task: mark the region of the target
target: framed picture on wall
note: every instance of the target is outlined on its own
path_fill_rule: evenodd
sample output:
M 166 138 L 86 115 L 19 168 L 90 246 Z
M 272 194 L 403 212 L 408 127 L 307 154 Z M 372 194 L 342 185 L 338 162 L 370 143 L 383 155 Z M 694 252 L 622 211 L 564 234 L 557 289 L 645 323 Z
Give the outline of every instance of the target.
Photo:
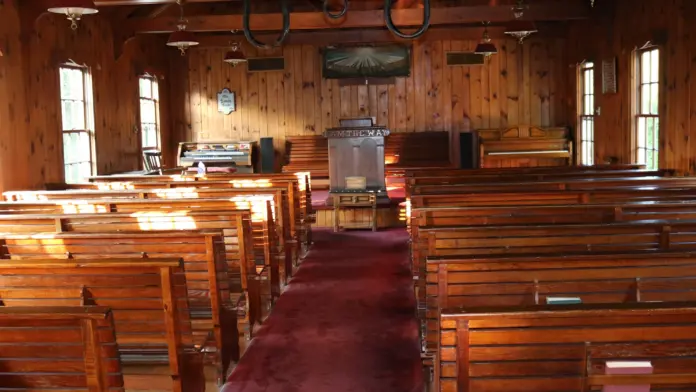
M 603 60 L 602 63 L 602 94 L 613 94 L 617 93 L 617 79 L 616 75 L 617 71 L 616 66 L 616 57 L 612 57 L 614 58 Z
M 235 111 L 236 111 L 236 96 L 234 92 L 227 88 L 223 88 L 217 95 L 218 101 L 218 111 L 223 114 L 228 115 Z

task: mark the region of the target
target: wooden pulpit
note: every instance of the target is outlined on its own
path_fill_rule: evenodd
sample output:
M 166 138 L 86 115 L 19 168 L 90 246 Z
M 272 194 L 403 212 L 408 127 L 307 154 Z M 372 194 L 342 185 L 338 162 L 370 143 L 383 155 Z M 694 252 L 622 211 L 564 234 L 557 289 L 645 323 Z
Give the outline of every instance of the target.
M 374 125 L 371 118 L 365 119 L 353 119 L 341 120 L 341 127 L 327 129 L 324 135 L 328 140 L 330 193 L 365 192 L 374 192 L 378 199 L 388 199 L 385 178 L 385 138 L 389 135 L 390 131 L 384 127 Z M 362 190 L 347 186 L 347 177 L 365 177 L 365 186 Z

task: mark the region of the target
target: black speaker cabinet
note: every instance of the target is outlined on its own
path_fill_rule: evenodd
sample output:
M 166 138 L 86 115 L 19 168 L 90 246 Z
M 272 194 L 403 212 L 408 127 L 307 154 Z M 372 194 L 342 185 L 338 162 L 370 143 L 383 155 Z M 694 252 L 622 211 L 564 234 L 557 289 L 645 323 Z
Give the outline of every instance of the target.
M 271 137 L 260 138 L 260 143 L 261 173 L 273 173 L 275 169 L 274 165 L 275 151 L 274 152 L 273 138 Z
M 460 168 L 465 169 L 475 169 L 479 167 L 478 158 L 478 142 L 475 132 L 461 132 L 459 141 L 460 153 Z

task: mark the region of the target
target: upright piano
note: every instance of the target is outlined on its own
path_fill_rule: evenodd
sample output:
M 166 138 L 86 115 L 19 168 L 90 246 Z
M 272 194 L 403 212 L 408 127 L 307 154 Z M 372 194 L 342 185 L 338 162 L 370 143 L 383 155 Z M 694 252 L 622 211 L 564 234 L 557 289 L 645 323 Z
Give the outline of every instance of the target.
M 224 141 L 226 142 L 184 142 L 179 144 L 178 153 L 178 166 L 185 168 L 190 168 L 197 169 L 198 164 L 202 161 L 208 171 L 225 171 L 243 173 L 253 173 L 253 167 L 255 151 L 255 142 L 240 141 L 242 142 Z

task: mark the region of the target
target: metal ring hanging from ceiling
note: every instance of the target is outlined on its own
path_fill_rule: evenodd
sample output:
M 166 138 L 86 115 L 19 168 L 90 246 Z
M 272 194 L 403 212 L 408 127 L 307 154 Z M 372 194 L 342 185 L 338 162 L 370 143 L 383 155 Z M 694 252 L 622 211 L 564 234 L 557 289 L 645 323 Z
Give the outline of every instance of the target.
M 281 0 L 282 5 L 283 25 L 283 29 L 280 35 L 276 41 L 270 45 L 262 43 L 254 38 L 250 29 L 250 25 L 249 21 L 251 12 L 251 0 L 244 0 L 243 19 L 243 31 L 246 38 L 250 43 L 256 47 L 266 49 L 280 46 L 286 38 L 290 28 L 290 15 L 288 3 L 288 0 Z
M 387 27 L 391 32 L 399 37 L 407 39 L 414 39 L 419 37 L 424 34 L 427 30 L 429 26 L 430 22 L 430 0 L 424 0 L 423 19 L 423 24 L 417 31 L 412 34 L 406 34 L 400 31 L 394 24 L 392 20 L 391 10 L 392 8 L 392 0 L 384 0 L 385 3 L 384 8 L 384 12 L 385 20 Z
M 332 19 L 338 19 L 342 17 L 346 14 L 349 7 L 349 0 L 344 0 L 344 7 L 339 13 L 335 14 L 330 11 L 328 7 L 329 4 L 328 4 L 330 0 L 324 0 L 323 3 L 323 11 L 326 16 Z

